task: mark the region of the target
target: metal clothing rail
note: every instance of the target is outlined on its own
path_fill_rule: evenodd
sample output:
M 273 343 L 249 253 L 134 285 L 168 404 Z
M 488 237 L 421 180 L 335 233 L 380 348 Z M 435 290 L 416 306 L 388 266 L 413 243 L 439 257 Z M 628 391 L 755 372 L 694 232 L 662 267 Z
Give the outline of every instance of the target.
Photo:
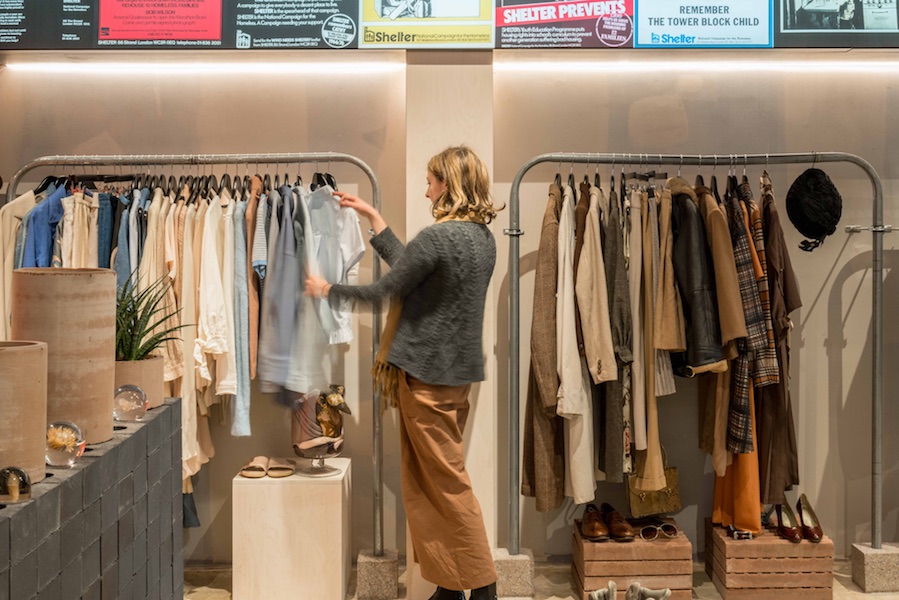
M 235 164 L 278 165 L 320 163 L 346 163 L 354 165 L 364 172 L 371 184 L 373 205 L 377 210 L 381 209 L 381 192 L 380 185 L 372 169 L 364 161 L 352 155 L 332 152 L 311 153 L 231 154 L 169 155 L 62 155 L 41 157 L 27 164 L 14 175 L 6 194 L 6 203 L 15 198 L 17 189 L 27 173 L 40 168 L 65 166 L 70 167 L 128 166 L 139 167 L 228 165 Z M 373 432 L 373 453 L 374 551 L 375 556 L 383 556 L 384 523 L 383 516 L 383 459 L 382 420 L 380 408 L 380 395 L 375 388 L 372 406 Z M 381 307 L 376 303 L 372 313 L 372 361 L 376 356 L 381 334 Z M 376 282 L 380 277 L 380 260 L 376 254 L 373 263 L 373 278 Z
M 629 154 L 556 153 L 539 155 L 531 159 L 519 170 L 512 183 L 510 199 L 510 227 L 503 232 L 510 237 L 509 271 L 510 283 L 510 367 L 509 372 L 510 408 L 509 412 L 510 448 L 510 529 L 509 552 L 514 555 L 520 553 L 520 512 L 519 499 L 520 477 L 519 451 L 520 301 L 520 248 L 519 237 L 524 233 L 520 228 L 520 187 L 522 180 L 530 169 L 541 163 L 620 164 L 640 165 L 699 166 L 715 164 L 724 166 L 848 162 L 861 168 L 871 181 L 873 196 L 873 226 L 846 226 L 846 232 L 871 231 L 873 239 L 872 280 L 873 334 L 872 431 L 872 547 L 879 550 L 882 545 L 882 430 L 883 378 L 883 234 L 892 231 L 892 227 L 883 225 L 883 194 L 881 180 L 871 164 L 857 155 L 839 152 L 807 153 L 715 155 Z

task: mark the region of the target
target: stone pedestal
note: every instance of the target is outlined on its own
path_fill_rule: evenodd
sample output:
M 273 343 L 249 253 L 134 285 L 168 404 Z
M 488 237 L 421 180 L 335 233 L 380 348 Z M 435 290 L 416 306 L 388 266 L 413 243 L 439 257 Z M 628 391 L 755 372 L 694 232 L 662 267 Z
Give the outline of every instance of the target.
M 518 555 L 510 555 L 508 549 L 494 549 L 493 556 L 498 578 L 497 583 L 497 595 L 501 598 L 532 598 L 534 594 L 534 560 L 532 551 L 528 549 L 521 549 Z
M 881 549 L 873 549 L 870 543 L 863 544 L 853 544 L 851 549 L 852 575 L 853 580 L 865 593 L 878 592 L 899 592 L 899 544 L 891 543 L 883 543 Z
M 398 598 L 398 552 L 394 550 L 385 550 L 383 556 L 378 557 L 370 550 L 365 550 L 360 552 L 357 558 L 356 600 L 393 600 Z

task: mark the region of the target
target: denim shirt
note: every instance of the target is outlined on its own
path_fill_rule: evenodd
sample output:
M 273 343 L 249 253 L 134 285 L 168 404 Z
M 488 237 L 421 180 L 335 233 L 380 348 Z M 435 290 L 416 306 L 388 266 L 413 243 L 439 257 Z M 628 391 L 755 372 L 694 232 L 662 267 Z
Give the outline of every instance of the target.
M 36 206 L 29 217 L 25 242 L 23 261 L 23 267 L 27 268 L 32 267 L 46 268 L 51 266 L 53 240 L 57 225 L 64 215 L 62 199 L 66 194 L 65 187 L 60 187 L 48 198 Z

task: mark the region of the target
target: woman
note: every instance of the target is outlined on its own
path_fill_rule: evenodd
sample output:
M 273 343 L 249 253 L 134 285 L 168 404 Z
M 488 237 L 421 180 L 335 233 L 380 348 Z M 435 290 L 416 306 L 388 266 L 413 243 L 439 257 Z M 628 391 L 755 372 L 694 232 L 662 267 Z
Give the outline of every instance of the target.
M 487 224 L 495 217 L 497 209 L 492 203 L 486 167 L 473 151 L 464 146 L 447 148 L 428 162 L 427 194 L 436 223 L 424 229 L 404 247 L 374 207 L 356 197 L 337 191 L 341 206 L 350 207 L 368 219 L 375 234 L 370 243 L 392 271 L 370 286 L 332 285 L 318 277 L 306 279 L 307 295 L 328 299 L 331 304 L 349 298 L 370 302 L 391 297 L 391 308 L 373 373 L 384 398 L 400 408 L 401 419 L 402 493 L 414 549 L 424 579 L 439 585 L 431 600 L 465 600 L 462 590 L 472 589 L 471 599 L 496 599 L 496 573 L 478 502 L 473 493 L 465 467 L 462 435 L 469 408 L 468 398 L 471 383 L 484 380 L 484 356 L 482 346 L 483 316 L 487 288 L 495 265 L 495 241 Z

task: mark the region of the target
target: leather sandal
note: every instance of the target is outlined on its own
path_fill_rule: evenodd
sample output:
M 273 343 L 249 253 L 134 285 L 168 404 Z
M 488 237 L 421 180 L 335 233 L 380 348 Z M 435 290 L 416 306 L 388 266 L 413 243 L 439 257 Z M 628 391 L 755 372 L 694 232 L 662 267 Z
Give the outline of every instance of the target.
M 242 476 L 248 478 L 261 478 L 266 476 L 269 465 L 269 459 L 264 456 L 256 456 L 249 463 L 242 467 L 239 473 Z
M 280 458 L 271 458 L 269 461 L 267 475 L 272 478 L 282 478 L 292 476 L 295 472 L 295 465 L 292 461 Z

